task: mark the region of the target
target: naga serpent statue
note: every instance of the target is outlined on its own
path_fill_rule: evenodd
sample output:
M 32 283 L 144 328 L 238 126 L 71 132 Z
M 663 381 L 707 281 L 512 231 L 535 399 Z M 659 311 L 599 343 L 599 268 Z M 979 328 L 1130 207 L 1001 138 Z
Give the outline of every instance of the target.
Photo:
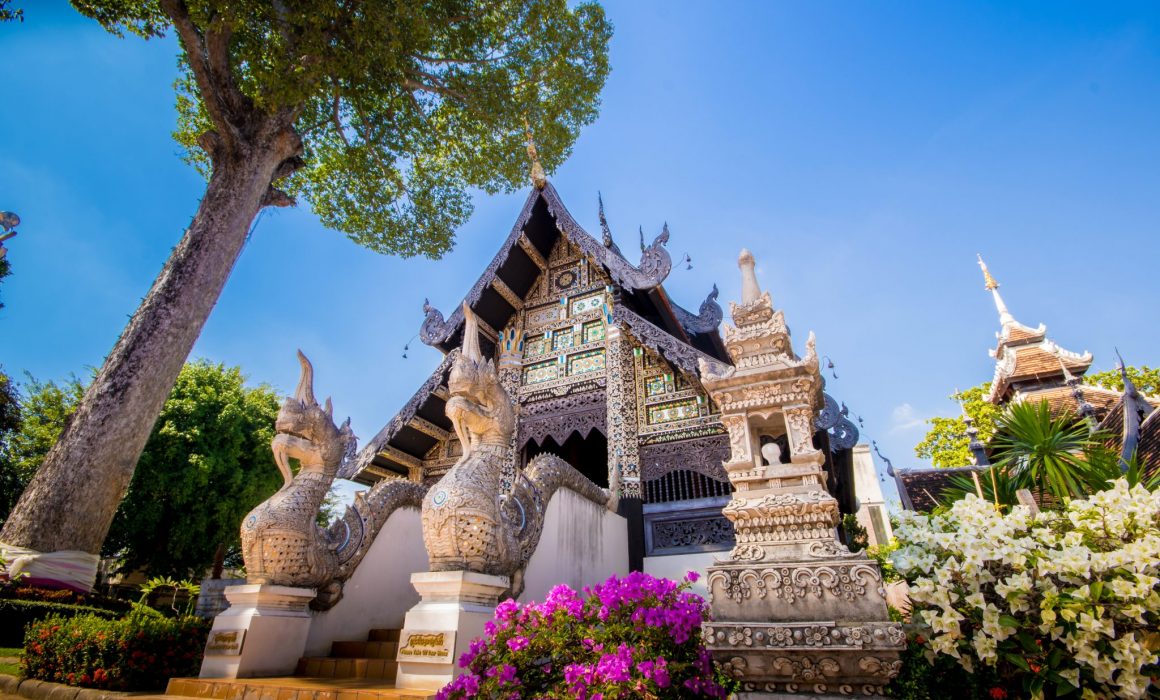
M 547 453 L 534 458 L 518 475 L 509 491 L 501 491 L 501 474 L 516 420 L 513 402 L 499 381 L 495 365 L 480 354 L 478 321 L 466 303 L 463 308 L 465 320 L 463 347 L 449 374 L 446 412 L 462 445 L 462 457 L 428 492 L 422 503 L 423 534 L 431 571 L 468 571 L 509 577 L 512 585 L 507 594 L 514 599 L 523 591 L 523 572 L 542 535 L 546 504 L 557 489 L 563 486 L 604 507 L 614 502 L 609 490 L 600 488 L 559 457 Z
M 271 447 L 276 463 L 285 480 L 280 490 L 244 517 L 241 530 L 242 553 L 249 583 L 315 588 L 319 592 L 311 607 L 322 610 L 332 607 L 341 598 L 342 584 L 353 572 L 391 512 L 400 507 L 418 507 L 426 490 L 419 484 L 397 479 L 379 482 L 369 493 L 358 493 L 353 504 L 325 530 L 317 524 L 318 515 L 342 462 L 353 454 L 356 443 L 348 418 L 341 426 L 335 425 L 330 398 L 320 407 L 313 393 L 313 369 L 308 359 L 299 351 L 302 374 L 295 394 L 284 402 L 277 418 Z M 297 474 L 291 468 L 292 459 L 298 463 Z

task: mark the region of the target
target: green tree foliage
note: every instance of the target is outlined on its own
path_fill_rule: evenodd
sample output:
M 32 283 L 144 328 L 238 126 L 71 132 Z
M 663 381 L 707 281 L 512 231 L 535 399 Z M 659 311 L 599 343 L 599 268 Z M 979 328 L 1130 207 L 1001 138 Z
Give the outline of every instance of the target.
M 147 38 L 175 29 L 184 49 L 178 89 L 179 124 L 175 137 L 187 150 L 187 157 L 208 176 L 236 146 L 247 146 L 246 124 L 265 114 L 302 140 L 301 156 L 287 163 L 278 186 L 288 196 L 304 195 L 324 224 L 383 254 L 440 256 L 451 247 L 454 230 L 471 214 L 469 187 L 495 192 L 528 185 L 523 118 L 532 124 L 545 169 L 551 171 L 566 159 L 581 127 L 594 120 L 609 66 L 607 56 L 611 27 L 597 3 L 580 2 L 570 9 L 566 0 L 438 0 L 423 2 L 216 0 L 72 0 L 75 7 L 117 34 L 128 31 Z
M 1144 364 L 1138 367 L 1130 366 L 1126 367 L 1126 372 L 1141 394 L 1152 396 L 1160 396 L 1160 368 L 1151 368 Z M 1119 369 L 1107 370 L 1109 371 L 1085 374 L 1083 380 L 1085 384 L 1101 387 L 1117 391 L 1123 391 L 1124 387 L 1123 378 Z
M 9 376 L 0 369 L 0 524 L 11 508 L 22 488 L 22 483 L 6 458 L 8 445 L 13 435 L 19 430 L 21 422 L 20 409 L 20 394 Z
M 5 21 L 23 21 L 23 9 L 19 8 L 14 9 L 10 7 L 10 0 L 0 0 L 0 22 Z
M 914 449 L 918 457 L 930 460 L 936 468 L 959 467 L 971 464 L 966 422 L 961 414 L 954 417 L 934 417 L 927 421 L 932 426 L 922 441 Z M 1001 412 L 1000 408 L 986 400 L 990 387 L 990 382 L 950 395 L 951 400 L 959 402 L 978 430 L 979 440 L 986 444 L 996 432 L 996 422 Z
M 22 491 L 40 465 L 49 449 L 57 439 L 67 419 L 75 409 L 84 391 L 84 385 L 74 376 L 60 384 L 52 381 L 40 382 L 29 376 L 22 387 L 23 391 L 18 393 L 8 378 L 4 377 L 7 396 L 18 401 L 18 419 L 7 424 L 7 429 L 0 433 L 0 479 L 4 485 L 0 495 L 0 523 L 5 519 Z
M 4 258 L 0 258 L 0 283 L 11 274 L 11 267 L 9 262 L 6 257 Z M 0 300 L 0 309 L 4 309 L 4 304 Z
M 270 449 L 280 401 L 269 387 L 246 387 L 240 369 L 202 360 L 185 365 L 162 411 L 138 464 L 128 493 L 118 511 L 104 547 L 104 554 L 121 556 L 124 571 L 144 567 L 153 575 L 199 578 L 211 564 L 219 543 L 228 549 L 238 547 L 239 523 L 247 512 L 278 489 L 282 482 Z
M 238 547 L 238 526 L 244 514 L 275 491 L 282 483 L 270 449 L 280 399 L 269 387 L 246 387 L 240 370 L 202 360 L 185 365 L 140 459 L 129 492 L 118 511 L 103 553 L 122 557 L 124 569 L 146 568 L 153 574 L 179 577 L 200 576 L 212 563 L 216 547 L 222 543 L 228 552 Z M 0 483 L 3 487 L 0 516 L 6 516 L 80 401 L 86 387 L 74 376 L 61 384 L 28 378 L 19 401 L 19 420 L 0 436 Z M 4 387 L 15 393 L 7 383 L 0 386 L 0 418 L 4 417 Z

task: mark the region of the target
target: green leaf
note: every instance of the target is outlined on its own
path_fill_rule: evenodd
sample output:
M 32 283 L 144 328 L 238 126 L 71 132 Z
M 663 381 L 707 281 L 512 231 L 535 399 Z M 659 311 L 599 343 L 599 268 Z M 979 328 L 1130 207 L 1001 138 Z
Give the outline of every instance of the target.
M 1025 671 L 1030 671 L 1030 667 L 1025 659 L 1021 656 L 1017 654 L 1009 652 L 1003 653 L 1003 658 L 1013 665 Z

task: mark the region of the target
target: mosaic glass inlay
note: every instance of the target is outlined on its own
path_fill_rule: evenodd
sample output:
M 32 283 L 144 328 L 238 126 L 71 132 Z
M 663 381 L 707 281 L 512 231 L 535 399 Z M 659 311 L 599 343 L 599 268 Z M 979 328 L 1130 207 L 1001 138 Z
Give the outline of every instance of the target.
M 546 338 L 542 335 L 527 339 L 526 345 L 526 355 L 533 356 L 544 354 L 548 349 L 548 343 Z
M 603 296 L 599 294 L 592 295 L 576 299 L 571 302 L 570 313 L 576 315 L 584 312 L 601 308 L 603 301 Z
M 575 343 L 575 334 L 570 330 L 563 330 L 555 333 L 553 339 L 553 348 L 556 350 L 560 350 L 574 347 Z
M 533 384 L 550 380 L 555 379 L 559 376 L 558 367 L 558 363 L 555 359 L 550 361 L 538 363 L 525 368 L 524 373 L 524 384 Z
M 603 370 L 605 366 L 605 351 L 602 349 L 579 353 L 570 357 L 568 364 L 568 375 L 574 375 Z
M 646 380 L 646 392 L 649 397 L 657 396 L 666 392 L 666 384 L 663 376 L 656 376 Z
M 605 339 L 605 324 L 601 321 L 594 321 L 585 324 L 583 331 L 584 341 L 582 342 L 587 343 Z
M 694 399 L 686 399 L 648 407 L 648 424 L 657 424 L 699 417 L 699 402 Z

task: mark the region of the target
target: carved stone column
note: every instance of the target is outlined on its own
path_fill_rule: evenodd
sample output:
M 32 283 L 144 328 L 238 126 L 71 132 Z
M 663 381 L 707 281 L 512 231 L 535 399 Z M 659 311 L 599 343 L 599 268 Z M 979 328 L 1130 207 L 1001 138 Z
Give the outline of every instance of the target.
M 606 360 L 607 383 L 606 396 L 609 482 L 610 488 L 615 488 L 622 498 L 641 498 L 639 463 L 639 445 L 636 427 L 636 401 L 634 367 L 631 342 L 617 325 L 609 325 L 607 329 Z
M 744 685 L 742 697 L 770 697 L 798 693 L 818 695 L 876 695 L 899 670 L 904 637 L 900 624 L 889 622 L 883 580 L 878 565 L 863 553 L 852 554 L 838 541 L 839 503 L 825 490 L 824 455 L 813 446 L 814 420 L 822 401 L 822 384 L 812 332 L 804 359 L 796 356 L 782 312 L 774 310 L 769 293 L 761 293 L 754 276 L 752 255 L 741 252 L 743 302 L 730 304 L 735 326 L 725 327 L 725 343 L 734 365 L 700 362 L 702 382 L 722 411 L 722 421 L 729 433 L 731 453 L 724 465 L 736 492 L 722 513 L 735 525 L 736 545 L 727 558 L 709 567 L 707 577 L 713 621 L 703 626 L 704 641 L 717 660 Z M 788 445 L 788 455 L 782 455 L 778 442 Z

